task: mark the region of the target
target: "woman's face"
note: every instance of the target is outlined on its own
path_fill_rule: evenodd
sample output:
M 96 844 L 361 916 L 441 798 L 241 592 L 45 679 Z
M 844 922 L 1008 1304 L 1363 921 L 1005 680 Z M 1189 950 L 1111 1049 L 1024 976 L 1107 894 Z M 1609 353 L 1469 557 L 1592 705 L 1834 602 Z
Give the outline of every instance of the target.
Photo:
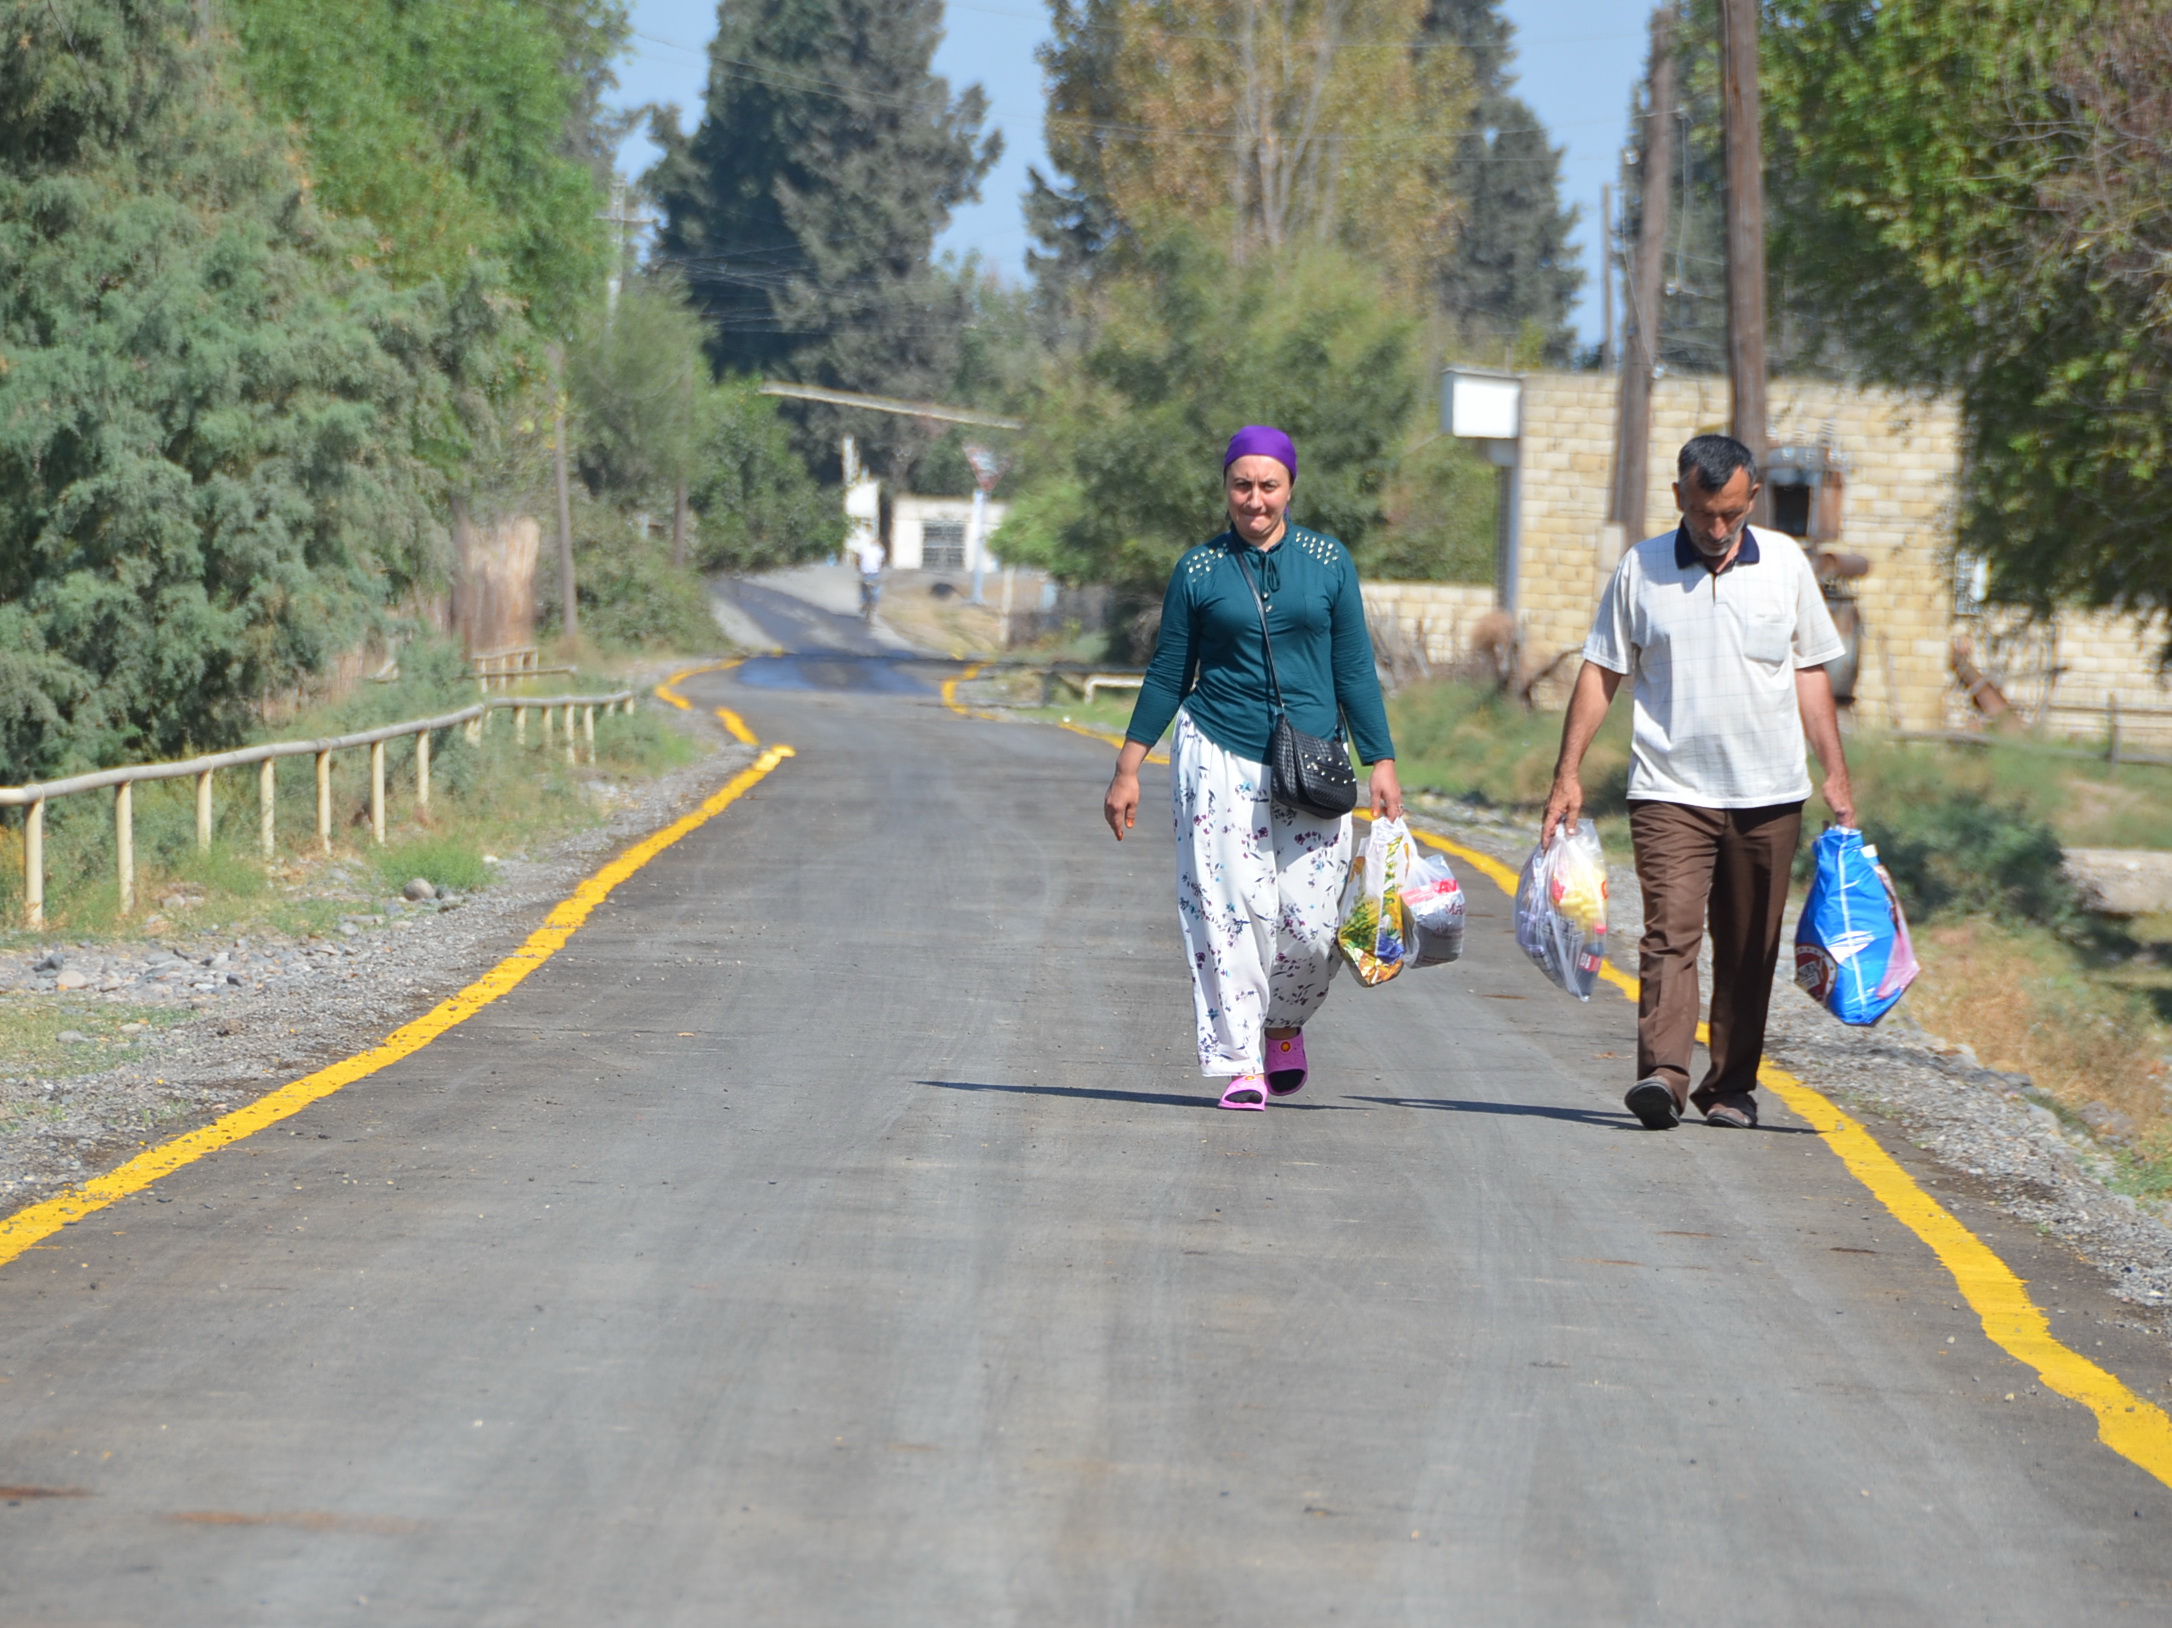
M 1275 538 L 1282 528 L 1291 493 L 1290 473 L 1279 460 L 1263 454 L 1250 454 L 1237 459 L 1225 469 L 1225 491 L 1231 522 L 1241 538 L 1256 546 Z

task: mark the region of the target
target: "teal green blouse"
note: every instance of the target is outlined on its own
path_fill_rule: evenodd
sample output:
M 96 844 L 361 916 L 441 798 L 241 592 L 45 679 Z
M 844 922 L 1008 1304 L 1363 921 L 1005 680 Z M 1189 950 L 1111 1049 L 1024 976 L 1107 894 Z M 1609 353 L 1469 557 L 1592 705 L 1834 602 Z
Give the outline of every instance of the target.
M 1158 642 L 1127 732 L 1127 739 L 1151 745 L 1161 737 L 1181 704 L 1206 736 L 1241 759 L 1264 762 L 1274 718 L 1258 610 L 1237 561 L 1240 554 L 1265 598 L 1281 692 L 1294 728 L 1324 738 L 1336 737 L 1345 721 L 1363 763 L 1395 756 L 1354 565 L 1345 547 L 1333 537 L 1290 524 L 1281 543 L 1263 553 L 1227 531 L 1181 556 L 1166 591 Z

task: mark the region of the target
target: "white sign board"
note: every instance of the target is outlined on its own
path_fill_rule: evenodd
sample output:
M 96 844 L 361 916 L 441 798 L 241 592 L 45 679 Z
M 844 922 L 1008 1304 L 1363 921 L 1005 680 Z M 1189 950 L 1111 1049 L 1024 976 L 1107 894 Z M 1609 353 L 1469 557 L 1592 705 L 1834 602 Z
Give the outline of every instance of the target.
M 1520 380 L 1467 373 L 1448 372 L 1443 379 L 1442 426 L 1446 433 L 1461 438 L 1488 440 L 1516 440 L 1520 433 Z

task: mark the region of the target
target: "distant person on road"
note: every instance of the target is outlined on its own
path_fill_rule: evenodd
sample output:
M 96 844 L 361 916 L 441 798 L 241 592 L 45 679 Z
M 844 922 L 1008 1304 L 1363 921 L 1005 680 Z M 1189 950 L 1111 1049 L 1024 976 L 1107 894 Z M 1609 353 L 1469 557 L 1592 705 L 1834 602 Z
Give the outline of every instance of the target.
M 1293 443 L 1280 429 L 1249 425 L 1231 438 L 1223 469 L 1229 528 L 1180 557 L 1167 590 L 1158 640 L 1105 800 L 1104 815 L 1119 842 L 1136 821 L 1140 765 L 1174 718 L 1176 727 L 1171 778 L 1181 931 L 1191 963 L 1201 1072 L 1229 1079 L 1220 1107 L 1262 1111 L 1270 1097 L 1295 1094 L 1308 1076 L 1302 1027 L 1322 1004 L 1338 963 L 1335 939 L 1339 901 L 1351 854 L 1351 816 L 1323 819 L 1270 799 L 1265 757 L 1275 719 L 1261 621 L 1264 608 L 1280 690 L 1294 728 L 1339 742 L 1345 721 L 1370 774 L 1373 814 L 1401 817 L 1402 800 L 1355 567 L 1340 541 L 1286 521 L 1298 465 Z
M 883 546 L 871 528 L 859 528 L 851 541 L 850 547 L 859 569 L 860 611 L 863 622 L 872 623 L 881 593 L 881 576 L 885 562 Z
M 1628 795 L 1635 864 L 1644 899 L 1645 929 L 1640 942 L 1637 1077 L 1624 1102 L 1648 1129 L 1672 1129 L 1692 1103 L 1715 1126 L 1747 1128 L 1758 1123 L 1756 1084 L 1790 873 L 1809 792 L 1805 735 L 1824 769 L 1823 797 L 1842 826 L 1855 825 L 1855 809 L 1826 665 L 1845 651 L 1808 560 L 1791 537 L 1747 525 L 1760 485 L 1750 448 L 1726 435 L 1700 435 L 1681 448 L 1674 494 L 1683 516 L 1677 530 L 1640 542 L 1625 553 L 1601 600 L 1568 706 L 1554 781 L 1544 812 L 1542 842 L 1561 825 L 1573 830 L 1583 804 L 1581 763 L 1623 677 L 1633 676 L 1634 724 Z M 1698 956 L 1708 917 L 1714 950 L 1708 1069 L 1693 1093 L 1689 1081 L 1700 1002 Z

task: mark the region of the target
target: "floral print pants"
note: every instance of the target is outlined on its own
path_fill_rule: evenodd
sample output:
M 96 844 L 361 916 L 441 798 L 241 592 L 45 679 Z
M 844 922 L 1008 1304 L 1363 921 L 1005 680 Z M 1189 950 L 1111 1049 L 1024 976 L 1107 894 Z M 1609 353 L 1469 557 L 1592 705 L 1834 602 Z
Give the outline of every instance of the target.
M 1270 800 L 1264 765 L 1236 757 L 1208 739 L 1182 710 L 1177 716 L 1171 780 L 1177 852 L 1179 915 L 1192 972 L 1201 1070 L 1207 1077 L 1262 1073 L 1265 1028 L 1302 1026 L 1322 1004 L 1339 963 L 1335 940 L 1340 896 L 1351 857 L 1351 818 L 1322 819 Z

